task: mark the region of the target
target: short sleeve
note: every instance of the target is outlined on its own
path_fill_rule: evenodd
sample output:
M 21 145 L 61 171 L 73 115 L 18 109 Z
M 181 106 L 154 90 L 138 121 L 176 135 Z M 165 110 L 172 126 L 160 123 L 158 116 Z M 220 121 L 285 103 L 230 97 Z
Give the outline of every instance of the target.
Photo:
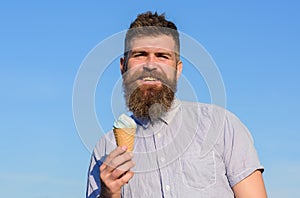
M 105 135 L 100 138 L 95 147 L 92 154 L 88 173 L 88 177 L 86 194 L 86 198 L 98 198 L 101 192 L 100 168 L 100 167 L 105 160 L 107 156 L 116 146 L 116 144 L 112 131 L 110 131 Z
M 98 161 L 95 156 L 95 153 L 93 153 L 91 158 L 90 165 L 88 173 L 87 189 L 86 194 L 86 198 L 97 198 L 100 193 L 101 186 L 100 183 L 100 170 L 101 162 Z
M 260 163 L 254 144 L 253 139 L 250 133 L 246 127 L 236 116 L 229 112 L 226 112 L 226 118 L 224 128 L 224 161 L 226 168 L 226 173 L 231 187 L 232 187 L 239 182 L 244 179 L 256 170 L 260 170 L 263 172 L 264 168 Z

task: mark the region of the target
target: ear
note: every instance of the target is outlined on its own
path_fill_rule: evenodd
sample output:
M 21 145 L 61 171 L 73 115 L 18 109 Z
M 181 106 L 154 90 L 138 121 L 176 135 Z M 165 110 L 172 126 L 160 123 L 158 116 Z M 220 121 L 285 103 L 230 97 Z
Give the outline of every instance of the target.
M 125 65 L 124 67 L 125 61 L 125 57 L 121 57 L 120 60 L 120 68 L 121 74 L 125 73 Z
M 177 72 L 176 76 L 177 80 L 178 80 L 182 72 L 182 65 L 183 67 L 182 62 L 180 59 L 177 64 Z

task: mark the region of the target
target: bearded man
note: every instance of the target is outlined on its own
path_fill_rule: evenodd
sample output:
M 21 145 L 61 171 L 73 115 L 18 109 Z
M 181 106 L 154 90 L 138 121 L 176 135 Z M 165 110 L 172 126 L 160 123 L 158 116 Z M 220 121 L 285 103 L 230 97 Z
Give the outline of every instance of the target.
M 131 23 L 130 27 L 126 34 L 124 55 L 120 62 L 120 68 L 123 79 L 124 94 L 127 107 L 133 113 L 132 117 L 138 125 L 136 138 L 133 152 L 126 152 L 127 146 L 117 147 L 112 132 L 101 138 L 95 147 L 92 157 L 89 173 L 87 193 L 87 198 L 106 197 L 199 197 L 246 198 L 250 197 L 265 198 L 266 193 L 262 176 L 263 168 L 260 163 L 254 147 L 252 138 L 246 127 L 231 113 L 221 108 L 212 105 L 193 102 L 184 102 L 175 98 L 177 81 L 182 71 L 182 62 L 180 58 L 180 49 L 179 34 L 175 24 L 165 19 L 165 16 L 155 13 L 148 12 L 138 15 L 135 21 Z

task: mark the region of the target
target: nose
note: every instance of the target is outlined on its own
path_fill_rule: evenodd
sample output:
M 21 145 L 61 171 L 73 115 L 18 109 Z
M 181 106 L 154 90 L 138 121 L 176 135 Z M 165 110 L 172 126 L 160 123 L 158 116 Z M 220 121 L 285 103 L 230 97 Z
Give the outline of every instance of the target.
M 156 70 L 157 68 L 157 63 L 155 61 L 155 55 L 151 53 L 149 53 L 147 57 L 147 61 L 145 63 L 143 67 L 144 71 L 150 72 Z
M 150 53 L 149 53 L 147 57 L 147 62 L 150 63 L 154 63 L 155 62 L 155 58 L 156 58 L 154 54 Z
M 157 69 L 157 65 L 156 64 L 152 62 L 150 62 L 146 63 L 143 67 L 144 71 L 149 72 L 151 72 Z

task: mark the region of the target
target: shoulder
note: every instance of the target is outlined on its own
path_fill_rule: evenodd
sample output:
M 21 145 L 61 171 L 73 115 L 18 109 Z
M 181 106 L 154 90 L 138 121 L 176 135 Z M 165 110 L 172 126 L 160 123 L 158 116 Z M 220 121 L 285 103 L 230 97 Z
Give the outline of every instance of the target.
M 207 118 L 211 120 L 213 122 L 217 122 L 224 121 L 224 120 L 228 113 L 229 114 L 233 114 L 224 108 L 214 104 L 203 103 L 199 102 L 181 101 L 180 100 L 182 111 L 185 113 L 190 114 L 188 115 L 196 114 L 201 118 Z

